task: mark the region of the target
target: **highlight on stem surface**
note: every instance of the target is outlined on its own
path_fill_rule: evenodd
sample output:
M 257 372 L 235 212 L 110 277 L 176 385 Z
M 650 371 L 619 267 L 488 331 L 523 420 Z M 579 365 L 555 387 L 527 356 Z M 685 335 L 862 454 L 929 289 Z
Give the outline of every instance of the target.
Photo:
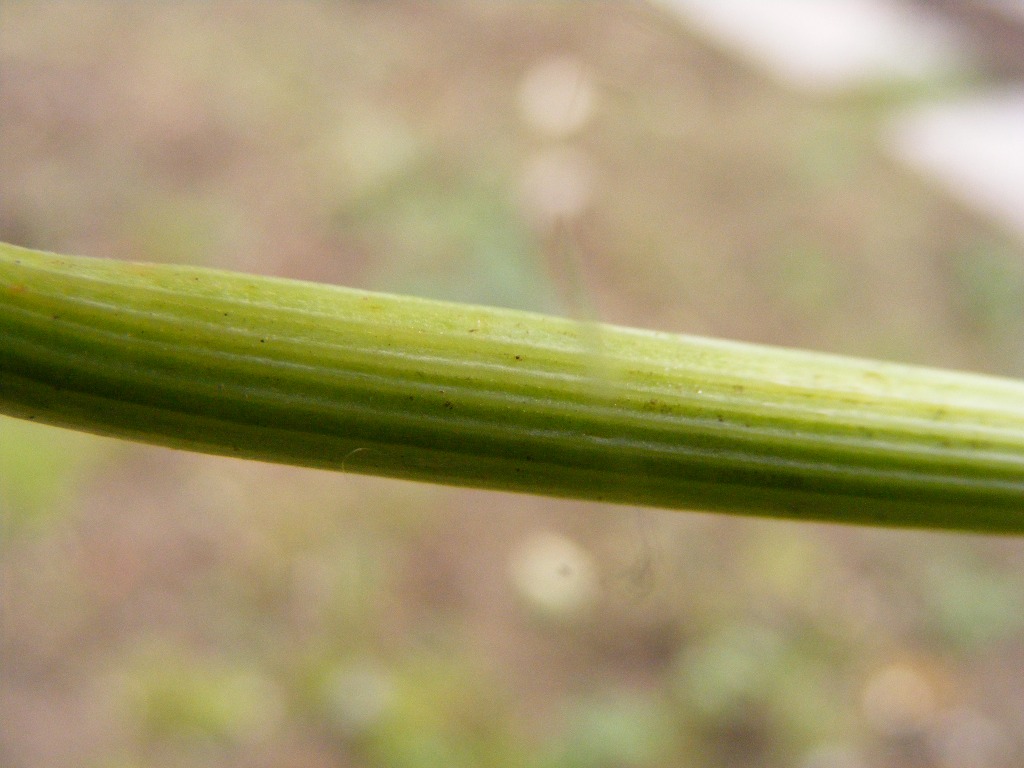
M 433 482 L 652 506 L 855 523 L 1024 533 L 1024 382 L 776 348 L 592 324 L 515 311 L 469 306 L 199 268 L 63 256 L 0 244 L 0 413 L 80 430 L 202 452 Z

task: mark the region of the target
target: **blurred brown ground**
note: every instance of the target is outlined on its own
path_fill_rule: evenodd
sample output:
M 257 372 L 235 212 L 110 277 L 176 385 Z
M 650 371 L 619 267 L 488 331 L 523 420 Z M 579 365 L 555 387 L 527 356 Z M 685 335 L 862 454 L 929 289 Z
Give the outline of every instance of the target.
M 1024 760 L 1024 543 L 1012 540 L 733 519 L 446 489 L 174 453 L 0 420 L 0 514 L 3 520 L 0 650 L 0 763 L 6 766 L 725 766 L 1011 768 Z M 0 238 L 30 247 L 109 257 L 183 262 L 563 313 L 570 316 L 1013 375 L 1024 375 L 1024 259 L 1019 246 L 886 159 L 876 145 L 877 118 L 895 104 L 966 86 L 985 74 L 965 71 L 957 81 L 871 88 L 833 100 L 808 100 L 729 60 L 644 4 L 418 3 L 153 4 L 4 2 L 0 15 Z

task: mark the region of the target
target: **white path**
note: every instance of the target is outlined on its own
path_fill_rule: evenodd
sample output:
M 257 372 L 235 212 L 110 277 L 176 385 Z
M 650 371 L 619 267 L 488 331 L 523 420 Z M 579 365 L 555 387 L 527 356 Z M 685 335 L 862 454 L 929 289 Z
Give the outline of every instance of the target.
M 958 101 L 915 108 L 896 118 L 886 135 L 887 143 L 900 158 L 937 179 L 965 203 L 998 220 L 1024 238 L 1024 87 L 999 93 L 988 93 Z
M 653 0 L 675 11 L 684 23 L 758 64 L 788 85 L 823 95 L 872 84 L 940 77 L 970 65 L 971 48 L 949 24 L 910 5 L 890 0 Z M 1024 240 L 1024 83 L 992 93 L 978 93 L 947 103 L 912 104 L 893 113 L 890 124 L 879 125 L 879 136 L 886 149 L 917 172 L 925 173 L 966 204 L 988 216 Z M 1024 0 L 988 0 L 1012 18 L 1024 18 Z
M 685 21 L 746 58 L 754 60 L 784 81 L 807 89 L 830 91 L 871 82 L 908 78 L 919 78 L 954 65 L 961 52 L 954 31 L 934 17 L 884 0 L 657 0 L 682 16 Z

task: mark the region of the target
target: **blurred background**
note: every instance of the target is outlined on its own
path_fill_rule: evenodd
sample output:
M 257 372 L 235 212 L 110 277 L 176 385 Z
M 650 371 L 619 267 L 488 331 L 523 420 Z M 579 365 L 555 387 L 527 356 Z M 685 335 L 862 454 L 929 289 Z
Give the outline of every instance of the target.
M 784 29 L 782 10 L 744 32 L 704 3 L 30 2 L 5 0 L 0 15 L 0 239 L 38 249 L 128 259 L 198 264 L 650 327 L 1024 377 L 1024 237 L 1014 220 L 1024 203 L 992 193 L 981 154 L 934 133 L 938 106 L 1013 92 L 1020 9 L 964 2 L 955 16 L 907 16 L 955 3 L 881 4 L 918 37 L 858 68 L 839 61 L 844 45 L 803 16 Z M 1024 763 L 1024 540 L 751 520 L 460 490 L 207 457 L 109 440 L 0 418 L 0 763 L 9 768 L 179 766 L 533 766 L 540 768 L 791 766 L 806 768 L 1010 768 Z

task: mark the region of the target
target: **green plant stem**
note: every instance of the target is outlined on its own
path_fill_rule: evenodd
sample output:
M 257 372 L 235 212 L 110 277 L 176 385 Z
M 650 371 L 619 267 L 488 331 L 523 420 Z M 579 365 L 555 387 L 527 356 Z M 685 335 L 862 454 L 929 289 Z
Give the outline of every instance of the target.
M 50 424 L 184 449 L 292 464 L 451 484 L 664 507 L 844 522 L 1024 533 L 1024 382 L 593 324 L 506 310 L 459 305 L 196 268 L 60 256 L 0 244 L 0 413 Z

